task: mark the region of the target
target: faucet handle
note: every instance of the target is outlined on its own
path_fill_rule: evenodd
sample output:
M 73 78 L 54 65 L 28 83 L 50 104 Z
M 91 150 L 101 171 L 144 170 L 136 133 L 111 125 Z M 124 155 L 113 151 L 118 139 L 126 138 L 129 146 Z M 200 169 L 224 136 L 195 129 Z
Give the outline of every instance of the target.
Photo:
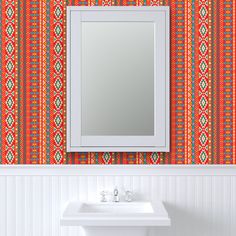
M 107 197 L 106 199 L 107 192 L 106 191 L 102 191 L 100 192 L 101 198 L 101 202 L 107 202 Z
M 125 201 L 130 202 L 133 200 L 133 192 L 128 190 L 126 191 L 125 192 Z

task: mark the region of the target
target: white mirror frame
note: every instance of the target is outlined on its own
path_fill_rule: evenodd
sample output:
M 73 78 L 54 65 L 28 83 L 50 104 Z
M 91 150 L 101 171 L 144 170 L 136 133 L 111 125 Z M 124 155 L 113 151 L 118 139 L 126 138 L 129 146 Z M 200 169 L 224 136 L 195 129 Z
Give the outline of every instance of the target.
M 169 101 L 170 97 L 169 92 L 169 73 L 170 68 L 169 57 L 169 7 L 83 7 L 71 6 L 67 8 L 67 152 L 101 152 L 105 151 L 114 152 L 154 152 L 152 151 L 168 152 L 170 147 L 169 107 Z M 81 58 L 81 42 L 81 27 L 81 23 L 89 21 L 113 22 L 122 21 L 133 22 L 137 21 L 154 23 L 155 46 L 154 63 L 154 117 L 154 136 L 82 136 L 81 131 Z

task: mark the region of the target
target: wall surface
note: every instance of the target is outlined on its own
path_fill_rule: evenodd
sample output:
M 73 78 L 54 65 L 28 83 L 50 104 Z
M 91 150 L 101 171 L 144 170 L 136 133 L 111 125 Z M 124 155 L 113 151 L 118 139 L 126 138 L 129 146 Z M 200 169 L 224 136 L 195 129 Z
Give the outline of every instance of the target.
M 5 164 L 236 164 L 236 73 L 235 69 L 236 37 L 235 28 L 236 0 L 191 0 L 187 1 L 179 0 L 138 0 L 134 1 L 124 0 L 91 0 L 87 1 L 43 0 L 22 1 L 14 0 L 0 0 L 0 163 Z M 97 5 L 102 6 L 121 5 L 125 6 L 160 5 L 170 6 L 171 12 L 171 133 L 171 153 L 82 153 L 66 154 L 66 139 L 65 135 L 66 119 L 66 76 L 66 62 L 65 58 L 66 52 L 66 5 L 92 6 Z
M 198 166 L 185 168 L 178 166 L 153 166 L 157 169 L 147 168 L 144 166 L 130 166 L 126 168 L 110 166 L 103 166 L 92 168 L 85 166 L 64 166 L 58 169 L 53 166 L 48 167 L 42 166 L 37 168 L 33 167 L 23 168 L 10 166 L 6 168 L 0 167 L 0 236 L 84 236 L 79 227 L 60 227 L 60 218 L 61 210 L 68 200 L 100 200 L 99 191 L 106 190 L 112 191 L 116 185 L 122 196 L 123 190 L 132 190 L 134 193 L 134 200 L 141 200 L 154 201 L 162 200 L 166 208 L 171 219 L 171 227 L 163 227 L 150 230 L 150 236 L 234 236 L 236 231 L 236 167 L 213 167 Z

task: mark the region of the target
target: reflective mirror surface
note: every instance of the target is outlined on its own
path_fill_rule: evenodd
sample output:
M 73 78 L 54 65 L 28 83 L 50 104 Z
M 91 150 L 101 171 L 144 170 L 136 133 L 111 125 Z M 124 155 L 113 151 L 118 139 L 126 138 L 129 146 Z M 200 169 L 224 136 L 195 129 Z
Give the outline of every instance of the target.
M 108 135 L 125 135 L 129 136 L 136 135 L 154 135 L 154 39 L 154 24 L 150 22 L 82 22 L 82 92 L 82 135 L 99 135 L 103 136 Z

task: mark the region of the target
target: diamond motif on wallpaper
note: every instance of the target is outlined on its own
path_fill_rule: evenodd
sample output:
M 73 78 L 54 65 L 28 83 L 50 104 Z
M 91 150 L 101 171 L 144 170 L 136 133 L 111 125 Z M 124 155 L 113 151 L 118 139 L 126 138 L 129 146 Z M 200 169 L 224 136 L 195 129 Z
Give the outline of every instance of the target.
M 207 33 L 207 28 L 205 24 L 202 24 L 199 30 L 200 33 L 202 37 L 205 37 Z
M 207 155 L 205 151 L 203 151 L 205 150 L 201 151 L 200 156 L 201 161 L 204 163 L 206 161 L 207 157 Z
M 200 102 L 199 103 L 201 107 L 201 109 L 205 109 L 207 105 L 207 101 L 205 97 L 206 96 L 202 96 Z
M 61 25 L 57 25 L 55 28 L 55 32 L 57 36 L 58 38 L 62 32 L 62 30 L 60 26 Z
M 58 42 L 57 42 L 54 48 L 55 51 L 58 56 L 61 52 L 62 50 L 62 47 L 60 43 Z
M 14 103 L 12 98 L 13 97 L 9 96 L 6 102 L 8 109 L 12 109 Z
M 109 0 L 103 0 L 102 3 L 103 6 L 111 6 L 112 2 Z M 135 1 L 134 4 L 135 6 Z
M 6 47 L 7 52 L 10 54 L 12 54 L 12 53 L 14 49 L 12 42 L 9 42 Z
M 8 145 L 11 145 L 13 142 L 14 138 L 12 134 L 10 133 L 9 132 L 6 138 Z
M 10 18 L 13 16 L 14 12 L 12 6 L 9 6 L 6 12 L 7 16 Z
M 6 157 L 9 163 L 10 162 L 11 163 L 14 157 L 12 151 L 11 150 L 7 153 Z
M 151 0 L 150 3 L 151 6 L 159 6 L 159 1 L 157 0 Z M 135 3 L 135 2 L 134 1 L 134 3 Z
M 9 60 L 6 66 L 7 69 L 9 73 L 12 73 L 14 66 L 11 60 Z
M 205 145 L 207 141 L 207 137 L 205 133 L 204 132 L 200 135 L 199 139 L 202 146 L 203 145 L 204 146 Z
M 6 121 L 9 128 L 10 127 L 11 127 L 14 121 L 13 117 L 10 113 L 7 117 Z
M 105 163 L 108 163 L 111 157 L 109 152 L 105 152 L 102 157 L 104 159 Z
M 200 118 L 200 122 L 203 128 L 204 127 L 205 127 L 207 123 L 207 118 L 205 114 L 202 114 Z
M 151 159 L 152 159 L 154 163 L 156 163 L 158 159 L 158 153 L 157 152 L 153 152 L 151 155 Z
M 55 65 L 55 68 L 57 72 L 58 74 L 62 68 L 62 66 L 60 62 L 61 61 L 57 61 Z
M 61 89 L 62 85 L 62 84 L 59 78 L 57 80 L 56 78 L 55 84 L 54 84 L 56 89 L 59 90 Z
M 57 125 L 58 128 L 61 124 L 62 122 L 62 121 L 61 117 L 59 116 L 61 115 L 57 115 L 54 120 L 56 125 Z
M 55 139 L 56 144 L 59 145 L 60 145 L 61 141 L 62 141 L 62 137 L 61 137 L 60 133 L 57 133 L 54 139 Z
M 54 157 L 57 162 L 59 163 L 61 161 L 62 157 L 61 153 L 58 151 L 56 152 Z
M 205 42 L 203 41 L 200 46 L 200 50 L 203 55 L 205 55 L 205 54 L 207 51 L 207 46 Z
M 9 90 L 13 90 L 12 89 L 14 85 L 13 82 L 11 78 L 10 77 L 7 81 L 6 85 Z
M 200 86 L 203 91 L 207 88 L 207 82 L 205 78 L 203 78 L 202 80 L 201 78 L 200 85 Z
M 60 18 L 60 17 L 62 13 L 61 9 L 59 8 L 61 7 L 56 6 L 58 7 L 56 7 L 54 12 L 56 17 L 59 18 Z
M 200 10 L 200 14 L 204 19 L 207 15 L 207 8 L 203 5 Z
M 205 73 L 207 69 L 207 65 L 205 60 L 202 60 L 199 67 L 202 73 Z
M 12 37 L 14 30 L 11 24 L 9 24 L 6 29 L 7 35 L 10 37 Z
M 57 97 L 55 101 L 55 105 L 58 110 L 61 106 L 62 104 L 61 98 L 60 100 L 60 97 Z

